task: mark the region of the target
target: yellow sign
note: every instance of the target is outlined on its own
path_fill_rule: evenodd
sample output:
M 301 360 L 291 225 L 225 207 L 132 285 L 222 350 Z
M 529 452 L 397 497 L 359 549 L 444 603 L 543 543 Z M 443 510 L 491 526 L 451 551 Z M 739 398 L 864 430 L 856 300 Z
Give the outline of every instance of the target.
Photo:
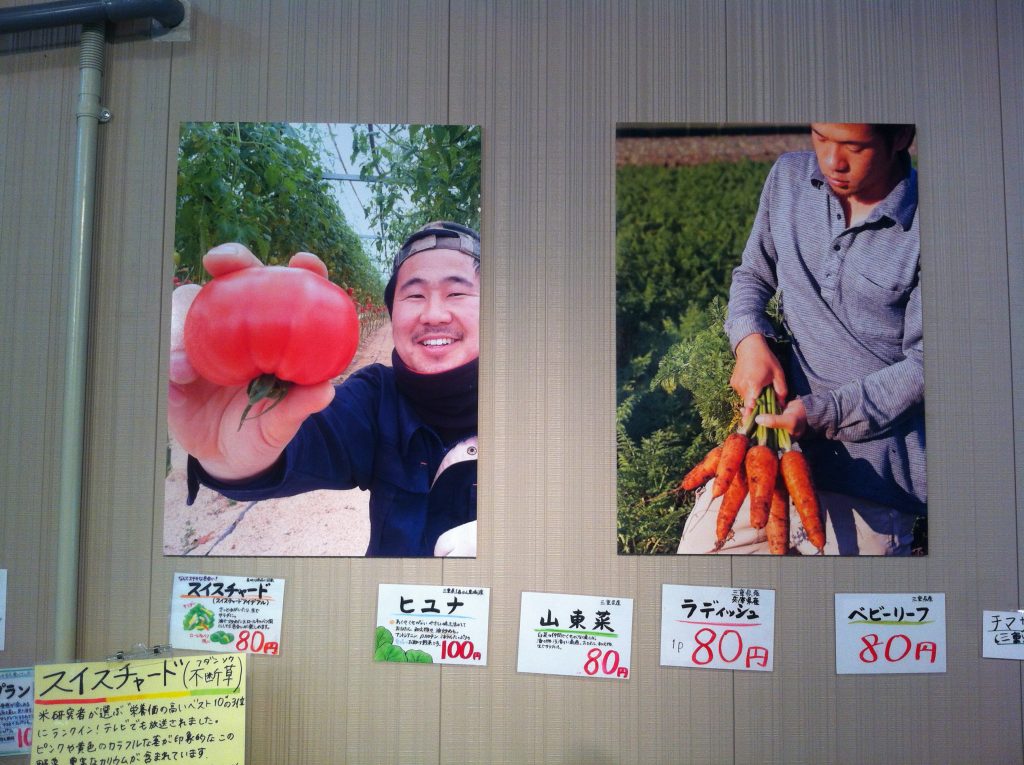
M 214 765 L 244 765 L 246 654 L 221 654 L 173 658 L 35 666 L 35 695 L 31 761 L 57 765 L 139 765 L 162 762 L 193 762 Z

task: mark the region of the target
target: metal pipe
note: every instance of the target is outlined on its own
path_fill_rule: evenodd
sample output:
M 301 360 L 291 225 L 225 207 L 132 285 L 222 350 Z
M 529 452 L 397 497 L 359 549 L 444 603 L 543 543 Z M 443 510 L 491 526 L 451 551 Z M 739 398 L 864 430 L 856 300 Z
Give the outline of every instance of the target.
M 68 25 L 127 21 L 151 17 L 166 28 L 172 28 L 180 24 L 185 16 L 185 7 L 179 0 L 62 0 L 54 2 L 0 9 L 0 33 L 16 32 Z
M 96 177 L 98 129 L 103 113 L 100 104 L 104 60 L 105 25 L 101 22 L 83 26 L 79 61 L 80 85 L 77 113 L 77 137 L 69 275 L 69 296 L 67 310 L 67 347 L 62 421 L 60 494 L 58 507 L 57 570 L 55 606 L 55 661 L 68 663 L 76 658 L 80 548 L 80 516 L 84 445 L 90 274 Z

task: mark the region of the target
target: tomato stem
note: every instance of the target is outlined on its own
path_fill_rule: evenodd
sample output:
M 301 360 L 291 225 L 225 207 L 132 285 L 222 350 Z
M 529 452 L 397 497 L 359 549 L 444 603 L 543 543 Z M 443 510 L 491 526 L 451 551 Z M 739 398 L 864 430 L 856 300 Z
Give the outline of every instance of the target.
M 253 379 L 247 387 L 248 402 L 242 413 L 238 429 L 241 430 L 242 426 L 247 419 L 254 419 L 266 413 L 278 405 L 288 393 L 291 383 L 280 379 L 272 374 L 265 374 Z M 248 415 L 252 407 L 265 399 L 274 402 L 257 414 L 250 418 Z

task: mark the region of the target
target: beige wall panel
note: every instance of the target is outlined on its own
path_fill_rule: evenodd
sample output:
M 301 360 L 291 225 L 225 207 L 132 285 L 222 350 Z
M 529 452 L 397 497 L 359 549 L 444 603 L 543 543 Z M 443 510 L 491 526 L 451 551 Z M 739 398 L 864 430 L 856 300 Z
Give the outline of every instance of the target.
M 452 104 L 454 121 L 483 121 L 485 129 L 484 237 L 493 249 L 485 264 L 484 352 L 489 360 L 482 374 L 481 433 L 493 447 L 481 460 L 481 556 L 474 564 L 445 564 L 445 582 L 476 582 L 493 587 L 490 666 L 485 674 L 445 668 L 443 687 L 445 739 L 459 744 L 442 751 L 442 761 L 549 762 L 677 761 L 682 751 L 698 762 L 731 759 L 731 679 L 727 673 L 658 672 L 657 625 L 661 581 L 677 580 L 651 574 L 669 568 L 687 580 L 719 581 L 730 572 L 727 560 L 649 561 L 615 555 L 614 353 L 614 127 L 619 120 L 681 119 L 691 98 L 695 119 L 706 118 L 705 94 L 715 88 L 714 71 L 683 77 L 679 61 L 718 55 L 701 40 L 707 33 L 687 11 L 707 20 L 705 5 L 669 3 L 637 9 L 625 4 L 533 3 L 528 4 L 464 3 L 453 7 Z M 629 683 L 582 683 L 577 679 L 515 674 L 520 592 L 533 590 L 635 597 L 633 672 Z M 660 71 L 684 88 L 661 91 L 654 80 Z
M 493 762 L 938 763 L 1023 761 L 1020 664 L 980 659 L 980 611 L 1017 608 L 1022 584 L 1015 431 L 1012 405 L 1019 409 L 1024 268 L 1020 146 L 1024 141 L 1024 12 L 1017 2 L 829 2 L 600 2 L 195 0 L 189 42 L 122 39 L 108 45 L 105 99 L 115 118 L 102 129 L 90 363 L 79 650 L 90 658 L 139 640 L 165 642 L 171 575 L 176 571 L 281 577 L 287 582 L 282 656 L 251 659 L 247 763 Z M 476 561 L 165 558 L 161 553 L 166 351 L 177 126 L 183 120 L 477 122 L 484 126 L 484 279 L 480 549 Z M 913 121 L 919 125 L 931 501 L 930 556 L 913 560 L 757 560 L 615 555 L 614 351 L 614 127 L 617 122 L 802 121 L 814 118 Z M 10 362 L 0 367 L 0 430 L 9 440 L 0 462 L 0 567 L 9 569 L 7 645 L 0 668 L 50 661 L 57 488 L 77 66 L 77 32 L 0 36 L 0 98 L 10 119 L 0 121 L 0 343 Z M 775 587 L 777 596 L 775 672 L 769 674 L 658 667 L 661 583 Z M 634 597 L 633 676 L 623 683 L 515 673 L 520 594 L 525 589 Z M 488 668 L 374 665 L 372 627 L 379 582 L 442 583 L 491 587 L 490 655 Z M 945 676 L 838 677 L 834 671 L 834 592 L 946 592 L 949 656 Z
M 1008 288 L 1010 305 L 1012 373 L 1015 382 L 1013 403 L 1014 423 L 1020 422 L 1024 411 L 1024 356 L 1021 352 L 1024 341 L 1024 219 L 1019 212 L 1024 209 L 1024 152 L 1024 86 L 1024 47 L 1019 43 L 1024 37 L 1024 3 L 998 2 L 997 11 L 1000 92 L 1003 135 L 1001 144 L 1004 167 L 1004 188 L 1009 275 Z M 1019 489 L 1017 495 L 1017 569 L 1020 583 L 1024 587 L 1024 572 L 1021 565 L 1021 556 L 1024 549 L 1024 504 Z M 1017 486 L 1024 480 L 1024 459 L 1021 439 L 1015 441 Z M 1003 608 L 1015 610 L 1014 602 L 1008 593 Z
M 447 4 L 439 2 L 404 3 L 396 0 L 352 2 L 290 0 L 266 5 L 269 23 L 268 112 L 260 118 L 320 122 L 446 122 L 448 109 L 447 86 L 449 31 L 447 27 Z
M 619 50 L 616 83 L 618 108 L 614 118 L 619 122 L 719 122 L 727 119 L 723 99 L 727 82 L 728 47 L 726 5 L 706 0 L 645 0 L 641 2 L 621 2 L 609 7 L 609 13 L 605 14 L 613 28 L 607 50 Z
M 0 458 L 0 565 L 8 571 L 5 649 L 0 655 L 0 667 L 28 666 L 49 659 L 54 653 L 52 592 L 54 583 L 56 514 L 66 330 L 64 308 L 68 300 L 68 263 L 75 124 L 74 106 L 77 89 L 77 41 L 63 29 L 0 36 L 0 226 L 0 344 L 5 360 L 0 366 L 0 431 L 5 439 Z
M 1011 761 L 1020 755 L 1020 711 L 1003 703 L 1020 695 L 1019 678 L 993 662 L 981 663 L 978 625 L 984 592 L 1016 593 L 1016 572 L 1004 566 L 1014 551 L 1012 462 L 997 445 L 1013 442 L 1011 423 L 991 402 L 1010 395 L 1006 296 L 991 288 L 1006 281 L 1005 245 L 999 192 L 980 182 L 1001 175 L 1000 161 L 985 148 L 999 142 L 998 109 L 998 85 L 981 73 L 996 71 L 995 50 L 980 39 L 994 24 L 994 5 L 852 3 L 798 3 L 730 5 L 730 49 L 742 52 L 730 61 L 729 87 L 730 119 L 760 119 L 777 122 L 821 118 L 916 122 L 919 128 L 926 325 L 929 461 L 931 503 L 931 555 L 925 560 L 897 562 L 848 559 L 791 567 L 782 562 L 777 636 L 779 665 L 768 693 L 754 691 L 760 678 L 737 675 L 736 720 L 756 719 L 755 726 L 737 723 L 737 761 L 760 761 L 767 742 L 779 762 L 874 761 L 892 755 L 879 744 L 902 729 L 921 731 L 914 746 L 899 753 L 902 762 L 964 761 L 986 745 L 1000 748 Z M 949 672 L 944 676 L 875 678 L 835 676 L 832 593 L 912 590 L 947 593 Z M 955 695 L 957 704 L 974 708 L 979 724 L 969 731 L 948 725 L 945 711 Z M 761 561 L 736 561 L 736 572 L 761 568 Z M 1002 742 L 997 729 L 1014 732 Z M 768 739 L 780 726 L 787 734 Z
M 1020 676 L 998 661 L 980 660 L 980 611 L 1019 599 L 1019 578 L 1012 564 L 1017 554 L 1015 534 L 1016 502 L 1012 448 L 1015 430 L 1007 409 L 1012 399 L 1009 302 L 1007 290 L 1007 211 L 1003 202 L 1003 158 L 993 148 L 1001 144 L 999 59 L 993 36 L 998 23 L 995 3 L 924 5 L 915 14 L 914 72 L 916 111 L 922 135 L 920 165 L 933 176 L 921 185 L 925 336 L 940 339 L 925 346 L 936 350 L 926 358 L 926 387 L 928 391 L 930 462 L 929 486 L 936 507 L 930 533 L 936 544 L 925 573 L 930 588 L 947 593 L 950 674 L 928 683 L 930 719 L 920 728 L 930 743 L 920 758 L 971 759 L 974 753 L 985 750 L 989 759 L 1013 761 L 1023 755 L 1020 708 L 1006 701 L 1021 698 Z M 976 721 L 967 732 L 942 721 L 943 711 L 953 705 L 966 719 Z M 934 266 L 926 257 L 935 252 Z

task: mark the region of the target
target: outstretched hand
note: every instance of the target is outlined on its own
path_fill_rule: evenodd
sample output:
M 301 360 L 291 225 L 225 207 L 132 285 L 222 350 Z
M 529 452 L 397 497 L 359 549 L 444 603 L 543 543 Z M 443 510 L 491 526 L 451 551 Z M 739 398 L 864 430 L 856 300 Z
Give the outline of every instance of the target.
M 306 386 L 292 385 L 284 398 L 271 410 L 272 402 L 261 402 L 253 406 L 240 429 L 239 424 L 248 403 L 247 386 L 220 386 L 200 377 L 189 361 L 184 346 L 184 327 L 188 310 L 200 291 L 199 285 L 184 285 L 173 292 L 168 395 L 168 423 L 171 434 L 187 452 L 197 458 L 211 475 L 224 480 L 243 479 L 260 473 L 272 465 L 309 415 L 325 408 L 333 400 L 334 390 L 330 382 Z M 221 245 L 210 250 L 203 259 L 205 269 L 215 278 L 245 268 L 262 268 L 262 264 L 245 246 L 231 243 Z M 290 266 L 305 268 L 326 277 L 326 267 L 315 255 L 300 252 L 291 259 Z

